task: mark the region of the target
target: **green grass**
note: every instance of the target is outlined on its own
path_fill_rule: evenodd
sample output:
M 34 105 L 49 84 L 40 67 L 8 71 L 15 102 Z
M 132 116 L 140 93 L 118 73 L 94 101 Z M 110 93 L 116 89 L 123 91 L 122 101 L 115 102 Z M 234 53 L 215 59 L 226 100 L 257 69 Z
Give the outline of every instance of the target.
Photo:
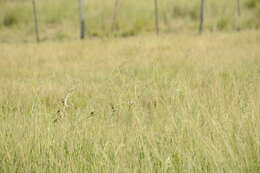
M 189 33 L 168 35 L 157 37 L 149 35 L 127 38 L 94 39 L 83 41 L 57 42 L 45 42 L 37 45 L 30 43 L 3 43 L 0 47 L 0 167 L 0 172 L 120 172 L 138 173 L 159 172 L 217 172 L 228 172 L 257 173 L 260 168 L 260 90 L 259 86 L 260 66 L 259 31 L 243 31 L 235 33 L 213 33 L 200 36 Z M 71 88 L 75 88 L 68 101 L 70 106 L 63 111 L 64 116 L 56 123 L 52 123 L 58 116 L 57 111 L 64 109 L 61 101 L 69 93 Z
M 86 2 L 86 19 L 88 36 L 93 37 L 106 37 L 110 36 L 121 37 L 126 37 L 150 32 L 154 32 L 154 11 L 153 0 L 127 0 L 129 1 L 119 0 L 119 7 L 117 11 L 116 24 L 116 30 L 112 30 L 112 25 L 114 10 L 114 0 L 92 0 Z M 65 0 L 47 0 L 43 1 L 36 1 L 37 5 L 39 20 L 40 34 L 42 40 L 51 40 L 78 39 L 79 35 L 79 21 L 78 2 Z M 242 30 L 253 29 L 259 28 L 260 6 L 259 0 L 241 0 L 241 11 L 242 15 L 239 19 L 236 14 L 236 0 L 206 0 L 205 25 L 206 31 L 232 31 L 238 28 Z M 34 40 L 34 30 L 32 6 L 31 0 L 0 0 L 0 42 L 30 41 Z M 159 9 L 160 29 L 162 33 L 173 33 L 185 31 L 190 31 L 197 32 L 199 23 L 199 1 L 167 0 L 159 1 Z

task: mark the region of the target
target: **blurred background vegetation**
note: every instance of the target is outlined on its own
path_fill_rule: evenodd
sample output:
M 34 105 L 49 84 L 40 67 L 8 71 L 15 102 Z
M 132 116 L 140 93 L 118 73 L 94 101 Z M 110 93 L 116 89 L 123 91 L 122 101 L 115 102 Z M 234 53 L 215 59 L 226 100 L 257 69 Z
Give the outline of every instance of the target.
M 114 8 L 115 0 L 86 0 L 86 20 L 88 36 L 94 37 L 95 36 L 99 37 L 116 36 L 125 37 L 154 31 L 154 7 L 153 0 L 119 0 L 118 8 Z M 41 40 L 57 40 L 78 38 L 79 22 L 78 1 L 58 0 L 37 0 L 37 5 L 39 20 Z M 205 23 L 205 30 L 210 31 L 234 31 L 238 26 L 242 29 L 256 29 L 260 27 L 260 0 L 241 0 L 241 18 L 236 15 L 236 0 L 206 0 Z M 34 39 L 34 30 L 32 6 L 32 0 L 0 0 L 0 42 L 7 42 L 20 40 L 27 41 Z M 192 31 L 197 32 L 199 20 L 199 16 L 200 0 L 193 1 L 173 0 L 159 0 L 160 29 L 162 33 Z

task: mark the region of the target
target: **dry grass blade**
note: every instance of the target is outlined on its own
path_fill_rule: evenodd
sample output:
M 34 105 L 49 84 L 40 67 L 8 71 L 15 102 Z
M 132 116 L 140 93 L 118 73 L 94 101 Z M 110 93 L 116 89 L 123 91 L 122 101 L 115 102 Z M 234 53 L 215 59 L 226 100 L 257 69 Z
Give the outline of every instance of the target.
M 75 90 L 75 88 L 73 88 L 69 90 L 64 98 L 63 100 L 62 98 L 62 108 L 58 109 L 58 112 L 57 110 L 56 115 L 57 115 L 54 121 L 53 122 L 55 123 L 64 118 L 66 113 L 66 109 L 70 107 L 68 103 L 68 101 L 71 96 Z

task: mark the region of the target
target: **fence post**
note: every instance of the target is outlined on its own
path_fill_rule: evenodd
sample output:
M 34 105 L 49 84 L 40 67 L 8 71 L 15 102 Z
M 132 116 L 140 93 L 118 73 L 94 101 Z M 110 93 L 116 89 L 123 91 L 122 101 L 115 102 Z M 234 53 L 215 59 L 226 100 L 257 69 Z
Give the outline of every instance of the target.
M 237 2 L 237 17 L 238 19 L 236 20 L 240 20 L 241 12 L 240 0 L 236 0 Z M 237 29 L 239 32 L 240 28 L 240 22 L 237 22 Z
M 241 11 L 240 0 L 237 0 L 237 14 L 240 18 L 241 14 Z
M 114 8 L 112 20 L 111 30 L 112 32 L 117 29 L 118 26 L 116 25 L 118 25 L 117 20 L 117 12 L 119 5 L 119 0 L 115 0 L 114 3 Z
M 205 0 L 201 0 L 200 11 L 200 22 L 199 29 L 199 33 L 202 33 L 204 30 L 204 12 L 205 4 Z
M 159 23 L 158 8 L 158 0 L 154 0 L 154 14 L 155 20 L 156 34 L 159 35 Z
M 34 23 L 35 28 L 36 40 L 38 42 L 40 42 L 39 30 L 38 23 L 38 18 L 37 13 L 36 4 L 35 0 L 32 0 L 33 9 Z
M 79 0 L 79 4 L 80 16 L 80 38 L 83 39 L 85 38 L 85 18 L 84 11 L 84 7 L 85 3 L 84 5 L 84 0 Z

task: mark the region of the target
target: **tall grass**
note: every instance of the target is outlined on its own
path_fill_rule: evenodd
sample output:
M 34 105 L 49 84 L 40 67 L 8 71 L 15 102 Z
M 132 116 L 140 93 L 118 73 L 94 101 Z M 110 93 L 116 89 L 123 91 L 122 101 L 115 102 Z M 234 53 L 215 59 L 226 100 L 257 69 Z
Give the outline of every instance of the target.
M 36 46 L 30 43 L 26 44 L 2 44 L 0 48 L 0 96 L 0 172 L 145 172 L 237 172 L 250 173 L 259 171 L 260 155 L 260 112 L 259 107 L 260 103 L 259 82 L 260 71 L 259 48 L 260 34 L 256 31 L 241 32 L 232 34 L 222 33 L 205 34 L 199 37 L 191 34 L 169 35 L 165 37 L 141 36 L 124 39 L 95 39 L 81 42 L 73 41 L 65 43 L 45 42 Z M 71 88 L 76 88 L 68 100 L 69 107 L 64 111 L 64 117 L 56 123 L 52 123 L 57 116 L 57 111 L 63 108 L 62 100 L 68 93 Z

